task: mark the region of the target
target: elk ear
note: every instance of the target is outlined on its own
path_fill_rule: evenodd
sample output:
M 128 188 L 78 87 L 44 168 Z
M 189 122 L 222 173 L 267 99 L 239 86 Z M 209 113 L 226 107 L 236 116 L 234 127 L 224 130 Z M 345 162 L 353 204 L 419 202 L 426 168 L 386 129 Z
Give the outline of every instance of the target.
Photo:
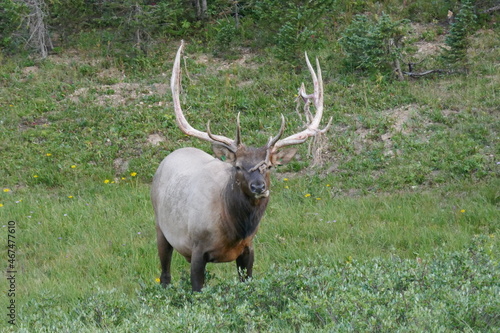
M 217 144 L 213 144 L 212 147 L 213 152 L 215 153 L 216 157 L 225 162 L 232 163 L 236 160 L 236 156 L 234 152 L 227 147 L 223 145 Z
M 271 155 L 271 162 L 273 166 L 276 166 L 285 164 L 289 162 L 295 155 L 298 149 L 294 148 L 290 148 L 290 149 L 283 150 Z

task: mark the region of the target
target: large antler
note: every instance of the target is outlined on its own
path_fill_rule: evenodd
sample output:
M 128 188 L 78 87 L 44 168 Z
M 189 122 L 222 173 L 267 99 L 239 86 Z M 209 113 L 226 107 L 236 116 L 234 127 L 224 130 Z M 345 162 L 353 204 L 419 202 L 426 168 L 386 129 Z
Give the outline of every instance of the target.
M 325 133 L 329 128 L 333 119 L 331 117 L 326 127 L 322 129 L 318 128 L 322 119 L 323 111 L 323 82 L 321 73 L 321 69 L 317 58 L 316 63 L 317 71 L 315 72 L 306 53 L 305 56 L 308 68 L 311 74 L 314 86 L 314 94 L 307 94 L 303 82 L 299 90 L 299 94 L 303 99 L 306 104 L 304 108 L 307 122 L 305 130 L 278 141 L 278 140 L 284 130 L 282 118 L 282 127 L 279 135 L 269 141 L 268 147 L 272 147 L 272 151 L 276 151 L 284 146 L 299 144 L 305 142 L 310 137 L 315 136 L 319 133 Z M 309 110 L 309 105 L 312 100 L 316 110 L 314 117 Z
M 207 123 L 207 132 L 203 132 L 195 129 L 189 124 L 184 115 L 180 103 L 180 96 L 179 98 L 180 90 L 181 72 L 180 65 L 181 57 L 184 46 L 184 41 L 181 41 L 181 44 L 178 50 L 175 58 L 171 80 L 171 87 L 174 106 L 177 123 L 180 129 L 187 135 L 195 137 L 213 143 L 221 143 L 232 151 L 236 151 L 241 142 L 240 141 L 240 132 L 239 115 L 238 113 L 237 126 L 237 136 L 235 141 L 224 136 L 211 134 L 209 123 Z

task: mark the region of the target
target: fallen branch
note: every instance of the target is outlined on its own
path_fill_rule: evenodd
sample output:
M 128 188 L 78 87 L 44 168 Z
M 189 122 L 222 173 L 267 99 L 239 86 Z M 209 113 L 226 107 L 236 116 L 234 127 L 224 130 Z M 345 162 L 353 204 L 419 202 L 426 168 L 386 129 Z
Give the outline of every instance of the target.
M 486 14 L 491 13 L 495 11 L 499 11 L 500 9 L 500 5 L 498 5 L 493 7 L 492 7 L 488 9 L 481 11 L 482 14 Z
M 433 73 L 446 74 L 459 74 L 466 73 L 466 70 L 449 70 L 437 69 L 433 69 L 435 70 L 430 70 L 422 72 L 403 72 L 403 74 L 412 77 L 422 77 Z

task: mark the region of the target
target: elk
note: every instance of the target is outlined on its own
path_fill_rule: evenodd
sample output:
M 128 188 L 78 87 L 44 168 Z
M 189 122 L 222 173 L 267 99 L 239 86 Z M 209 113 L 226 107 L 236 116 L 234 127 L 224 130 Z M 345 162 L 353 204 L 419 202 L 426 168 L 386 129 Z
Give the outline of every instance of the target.
M 186 258 L 191 265 L 191 283 L 193 291 L 200 291 L 204 284 L 206 263 L 228 262 L 236 260 L 239 277 L 242 282 L 251 277 L 254 259 L 254 252 L 252 242 L 269 200 L 270 189 L 270 168 L 286 163 L 292 159 L 296 152 L 294 148 L 280 150 L 287 146 L 303 143 L 308 138 L 327 131 L 332 119 L 324 129 L 319 129 L 323 111 L 323 83 L 318 59 L 316 74 L 306 54 L 306 61 L 314 83 L 314 94 L 306 94 L 303 83 L 298 93 L 307 105 L 312 102 L 316 110 L 314 117 L 307 107 L 306 113 L 308 122 L 305 130 L 280 140 L 285 128 L 285 118 L 281 115 L 281 126 L 277 135 L 270 138 L 266 145 L 259 148 L 247 147 L 241 142 L 240 118 L 238 113 L 236 136 L 234 140 L 224 136 L 212 134 L 208 121 L 206 133 L 193 128 L 184 116 L 179 97 L 181 76 L 180 62 L 184 46 L 182 41 L 175 58 L 171 80 L 171 87 L 176 120 L 181 131 L 188 135 L 210 142 L 216 158 L 196 148 L 182 148 L 174 151 L 163 160 L 156 171 L 152 184 L 151 197 L 155 213 L 158 252 L 162 270 L 159 282 L 164 286 L 171 283 L 170 267 L 172 255 L 174 249 Z

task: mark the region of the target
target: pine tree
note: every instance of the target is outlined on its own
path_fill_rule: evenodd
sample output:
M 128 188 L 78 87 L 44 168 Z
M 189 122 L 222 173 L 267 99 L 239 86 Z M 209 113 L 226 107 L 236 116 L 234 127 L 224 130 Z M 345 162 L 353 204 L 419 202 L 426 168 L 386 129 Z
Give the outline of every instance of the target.
M 469 45 L 468 37 L 473 31 L 477 18 L 474 12 L 473 0 L 464 0 L 460 10 L 451 26 L 449 34 L 446 38 L 445 43 L 448 47 L 444 52 L 442 57 L 444 62 L 452 65 L 457 64 L 461 64 L 465 61 L 467 49 Z

